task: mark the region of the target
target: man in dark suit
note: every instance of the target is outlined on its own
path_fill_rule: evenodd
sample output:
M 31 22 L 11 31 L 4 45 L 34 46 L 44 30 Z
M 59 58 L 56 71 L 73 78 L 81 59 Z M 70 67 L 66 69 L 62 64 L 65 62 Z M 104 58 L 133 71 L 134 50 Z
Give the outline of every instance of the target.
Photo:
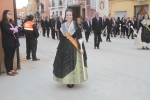
M 41 25 L 43 32 L 43 36 L 45 36 L 46 26 L 45 21 L 45 17 L 43 17 L 43 19 L 41 21 Z
M 49 20 L 49 25 L 51 33 L 51 38 L 52 36 L 52 30 L 51 21 L 53 17 L 53 14 Z
M 49 27 L 50 27 L 48 18 L 46 16 L 45 24 L 46 26 L 47 36 L 49 39 Z
M 116 33 L 116 21 L 115 17 L 112 18 L 113 24 L 113 32 L 115 38 L 117 34 Z
M 132 39 L 134 39 L 133 36 L 133 29 L 131 29 L 131 25 L 132 27 L 134 25 L 132 17 L 131 20 L 128 20 L 128 27 L 130 31 L 127 33 L 129 33 L 128 36 L 128 40 L 131 34 L 132 35 Z M 130 19 L 130 18 L 129 17 L 129 19 Z
M 99 17 L 99 12 L 96 12 L 96 16 L 92 19 L 92 29 L 94 33 L 94 49 L 96 49 L 96 46 L 98 50 L 99 48 L 100 41 L 102 41 L 101 37 L 102 25 L 102 19 L 103 18 Z
M 52 33 L 51 31 L 52 37 L 52 39 L 56 40 L 55 39 L 55 23 L 57 19 L 56 20 L 56 15 L 53 15 L 53 16 L 50 22 L 51 24 L 51 29 Z
M 60 30 L 61 26 L 62 22 L 63 24 L 62 16 L 59 16 L 59 17 L 55 23 L 55 30 L 57 34 L 58 40 L 60 40 L 62 33 Z
M 136 17 L 134 17 L 134 23 L 133 27 L 136 31 L 137 30 L 138 22 Z
M 91 30 L 91 22 L 89 16 L 88 18 L 87 16 L 86 21 L 85 20 L 83 24 L 83 28 L 85 32 L 86 43 L 87 42 L 88 42 L 89 37 Z
M 107 31 L 107 36 L 106 41 L 107 41 L 111 42 L 110 37 L 110 33 L 111 35 L 112 29 L 113 21 L 111 17 L 111 14 L 109 14 L 107 19 L 106 20 L 107 29 L 108 33 Z

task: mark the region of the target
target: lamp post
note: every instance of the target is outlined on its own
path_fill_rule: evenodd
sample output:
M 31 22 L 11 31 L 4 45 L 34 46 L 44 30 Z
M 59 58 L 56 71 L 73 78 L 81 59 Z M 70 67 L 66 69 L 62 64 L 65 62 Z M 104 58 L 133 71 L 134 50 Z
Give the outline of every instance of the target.
M 17 17 L 16 4 L 16 0 L 13 0 L 14 13 L 14 20 L 17 25 Z M 22 68 L 20 66 L 20 59 L 19 52 L 19 48 L 18 46 L 16 50 L 17 56 L 17 69 L 18 69 Z

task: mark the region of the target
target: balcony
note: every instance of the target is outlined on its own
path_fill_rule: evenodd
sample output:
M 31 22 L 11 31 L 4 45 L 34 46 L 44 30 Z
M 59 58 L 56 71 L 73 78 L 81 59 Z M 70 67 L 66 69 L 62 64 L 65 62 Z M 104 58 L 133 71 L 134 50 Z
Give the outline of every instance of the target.
M 86 2 L 88 0 L 68 0 L 68 6 L 75 6 L 73 7 L 79 6 Z

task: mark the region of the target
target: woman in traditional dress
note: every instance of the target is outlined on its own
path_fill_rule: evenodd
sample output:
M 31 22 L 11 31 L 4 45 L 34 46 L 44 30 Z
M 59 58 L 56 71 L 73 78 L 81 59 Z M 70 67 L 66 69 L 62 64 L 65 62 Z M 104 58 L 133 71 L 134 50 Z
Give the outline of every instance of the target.
M 148 46 L 150 45 L 150 20 L 148 16 L 148 14 L 145 14 L 144 18 L 141 22 L 142 24 L 140 25 L 142 25 L 140 29 L 139 30 L 138 35 L 135 41 L 135 45 L 142 45 L 142 49 L 146 49 L 149 50 Z
M 62 24 L 61 29 L 60 29 L 62 33 L 62 37 L 59 44 L 57 48 L 57 52 L 55 58 L 53 66 L 54 67 L 53 72 L 54 76 L 53 77 L 55 81 L 60 82 L 64 84 L 67 84 L 67 87 L 71 88 L 74 87 L 74 84 L 79 84 L 87 80 L 88 79 L 87 70 L 87 57 L 84 45 L 85 44 L 81 43 L 82 39 L 81 31 L 80 27 L 78 27 L 73 11 L 71 9 L 67 9 L 65 13 L 65 17 L 66 21 Z M 83 47 L 83 51 L 82 49 Z

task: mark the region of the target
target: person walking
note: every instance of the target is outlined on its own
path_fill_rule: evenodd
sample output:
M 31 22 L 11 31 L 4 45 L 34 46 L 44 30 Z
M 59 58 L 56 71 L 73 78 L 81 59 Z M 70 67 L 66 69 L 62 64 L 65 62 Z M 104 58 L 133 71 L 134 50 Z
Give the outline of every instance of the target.
M 110 36 L 112 33 L 112 28 L 113 22 L 111 16 L 111 14 L 109 14 L 107 19 L 106 20 L 107 32 L 108 30 L 106 40 L 107 41 L 111 42 L 110 37 Z
M 65 12 L 65 16 L 66 22 L 63 23 L 61 27 L 62 36 L 58 46 L 57 49 L 57 51 L 53 65 L 53 79 L 58 82 L 65 84 L 67 84 L 67 87 L 70 88 L 74 87 L 74 84 L 80 84 L 85 81 L 87 81 L 88 77 L 87 72 L 87 57 L 85 48 L 83 43 L 80 44 L 79 40 L 80 41 L 82 42 L 82 38 L 81 29 L 78 25 L 76 20 L 74 14 L 73 10 L 69 9 L 68 8 Z M 83 50 L 80 48 L 83 47 Z
M 97 49 L 95 48 L 99 49 L 100 41 L 102 42 L 101 34 L 102 28 L 103 27 L 102 24 L 102 19 L 103 18 L 99 17 L 99 12 L 96 12 L 95 16 L 92 20 L 92 30 L 94 33 L 94 49 Z
M 85 20 L 83 24 L 83 28 L 85 32 L 86 43 L 87 41 L 88 43 L 89 37 L 91 30 L 92 26 L 91 28 L 90 18 L 88 17 L 87 16 L 86 21 Z

